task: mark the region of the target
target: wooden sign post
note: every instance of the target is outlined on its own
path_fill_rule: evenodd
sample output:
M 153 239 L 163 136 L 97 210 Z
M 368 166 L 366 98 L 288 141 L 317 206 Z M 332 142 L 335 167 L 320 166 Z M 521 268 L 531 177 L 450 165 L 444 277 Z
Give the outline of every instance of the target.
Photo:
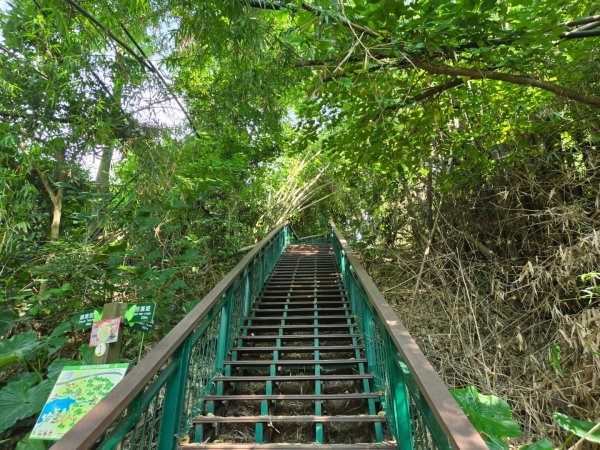
M 154 316 L 156 304 L 152 302 L 130 304 L 126 303 L 107 303 L 100 309 L 83 311 L 75 314 L 72 319 L 75 328 L 81 330 L 91 328 L 90 344 L 94 349 L 93 364 L 114 364 L 120 362 L 124 327 L 143 333 L 151 331 L 155 323 Z M 117 318 L 121 320 L 110 320 Z
M 92 364 L 107 364 L 120 362 L 122 342 L 124 333 L 121 331 L 118 335 L 116 342 L 100 345 L 106 345 L 106 350 L 98 357 L 96 352 Z M 102 319 L 107 319 L 120 317 L 124 317 L 128 306 L 128 303 L 108 303 L 103 306 L 102 315 Z

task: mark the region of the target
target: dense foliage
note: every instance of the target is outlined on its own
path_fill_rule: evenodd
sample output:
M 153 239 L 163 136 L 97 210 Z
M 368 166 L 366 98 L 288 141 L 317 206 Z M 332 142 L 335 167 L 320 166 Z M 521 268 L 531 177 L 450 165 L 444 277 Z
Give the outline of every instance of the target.
M 62 365 L 89 357 L 85 332 L 70 329 L 71 314 L 115 301 L 156 301 L 158 325 L 150 335 L 128 332 L 124 358 L 133 362 L 168 331 L 239 258 L 239 250 L 253 244 L 275 224 L 290 218 L 299 234 L 322 233 L 330 216 L 344 226 L 422 347 L 452 387 L 471 385 L 506 398 L 521 423 L 523 443 L 545 436 L 558 442 L 565 437 L 552 419 L 553 411 L 591 422 L 599 417 L 597 369 L 600 363 L 598 266 L 600 262 L 599 159 L 600 55 L 598 5 L 591 1 L 460 0 L 431 2 L 212 0 L 195 2 L 163 1 L 15 0 L 0 6 L 0 372 L 0 411 L 15 410 L 19 413 L 0 420 L 1 436 L 14 444 L 30 427 Z

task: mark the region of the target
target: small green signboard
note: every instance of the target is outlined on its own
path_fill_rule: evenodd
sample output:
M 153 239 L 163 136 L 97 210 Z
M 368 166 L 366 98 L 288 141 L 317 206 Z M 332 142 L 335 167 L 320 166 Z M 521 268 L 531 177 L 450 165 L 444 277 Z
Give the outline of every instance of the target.
M 124 317 L 127 325 L 135 330 L 145 332 L 150 331 L 154 324 L 153 318 L 155 310 L 155 303 L 149 302 L 144 303 L 138 303 L 129 305 Z
M 151 320 L 147 322 L 143 322 L 133 323 L 129 326 L 134 330 L 142 332 L 146 332 L 151 331 L 154 325 L 154 320 Z
M 94 322 L 101 320 L 102 316 L 102 309 L 97 309 L 95 310 L 89 310 L 77 313 L 72 316 L 72 320 L 74 324 L 77 329 L 85 329 L 91 327 Z

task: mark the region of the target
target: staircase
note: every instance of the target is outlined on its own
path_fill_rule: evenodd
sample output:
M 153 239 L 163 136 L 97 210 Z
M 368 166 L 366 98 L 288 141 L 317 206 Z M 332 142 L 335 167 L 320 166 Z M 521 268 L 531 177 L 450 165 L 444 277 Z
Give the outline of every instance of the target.
M 487 450 L 487 446 L 452 397 L 437 374 L 358 260 L 333 222 L 325 234 L 298 238 L 288 224 L 280 224 L 254 246 L 214 288 L 90 411 L 49 450 L 112 450 L 128 448 L 137 450 L 254 449 L 390 449 Z
M 280 449 L 302 449 L 327 448 L 354 449 L 378 448 L 395 449 L 397 444 L 383 441 L 390 438 L 387 430 L 385 414 L 381 407 L 379 393 L 374 392 L 373 375 L 367 371 L 364 347 L 360 342 L 358 329 L 330 246 L 326 244 L 314 245 L 297 244 L 287 246 L 234 340 L 235 344 L 229 351 L 223 375 L 215 378 L 213 392 L 205 397 L 201 415 L 192 420 L 196 443 L 179 446 L 183 449 L 246 449 L 257 448 Z

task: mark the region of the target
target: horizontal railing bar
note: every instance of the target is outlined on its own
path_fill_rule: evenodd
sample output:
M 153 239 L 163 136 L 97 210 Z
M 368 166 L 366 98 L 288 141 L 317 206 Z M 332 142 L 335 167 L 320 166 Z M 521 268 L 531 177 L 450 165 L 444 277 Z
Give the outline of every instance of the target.
M 110 425 L 128 405 L 173 354 L 186 338 L 193 332 L 195 327 L 202 322 L 210 309 L 221 300 L 226 291 L 232 286 L 250 263 L 272 240 L 288 223 L 282 223 L 274 229 L 250 251 L 242 259 L 162 340 L 158 342 L 156 346 L 90 411 L 69 431 L 51 447 L 51 450 L 80 450 L 88 449 L 105 431 Z
M 345 256 L 375 311 L 381 319 L 393 342 L 404 360 L 427 402 L 453 448 L 458 449 L 474 449 L 487 450 L 488 448 L 481 437 L 452 396 L 433 367 L 376 286 L 333 222 L 329 222 L 332 230 L 344 252 Z

